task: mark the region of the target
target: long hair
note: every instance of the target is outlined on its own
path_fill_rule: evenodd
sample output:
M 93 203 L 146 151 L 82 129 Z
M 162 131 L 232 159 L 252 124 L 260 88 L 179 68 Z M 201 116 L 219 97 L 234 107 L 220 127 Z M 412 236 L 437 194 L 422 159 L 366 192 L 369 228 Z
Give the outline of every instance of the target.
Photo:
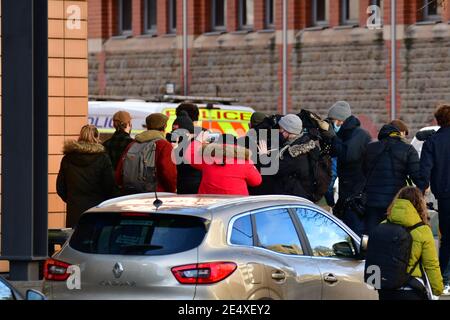
M 77 142 L 94 143 L 100 143 L 99 137 L 99 133 L 97 129 L 94 125 L 84 125 L 81 129 L 80 134 Z
M 408 186 L 403 188 L 398 192 L 393 201 L 390 205 L 387 211 L 389 216 L 396 199 L 400 199 L 409 200 L 417 211 L 424 224 L 429 224 L 428 211 L 425 198 L 421 190 L 416 187 Z

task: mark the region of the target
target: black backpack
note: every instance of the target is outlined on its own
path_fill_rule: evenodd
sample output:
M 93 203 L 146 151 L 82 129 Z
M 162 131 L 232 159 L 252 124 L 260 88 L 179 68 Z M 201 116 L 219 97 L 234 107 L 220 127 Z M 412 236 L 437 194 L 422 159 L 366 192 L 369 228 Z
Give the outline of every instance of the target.
M 415 229 L 425 224 L 421 222 L 409 228 L 393 223 L 388 222 L 381 224 L 374 228 L 370 235 L 367 247 L 364 278 L 365 282 L 369 284 L 368 280 L 374 272 L 368 267 L 373 266 L 379 266 L 381 279 L 379 289 L 385 289 L 390 290 L 397 289 L 409 283 L 411 275 L 419 263 L 420 258 L 408 274 L 407 269 L 410 259 L 413 240 L 410 232 Z
M 323 154 L 320 152 L 313 152 L 308 153 L 308 157 L 310 170 L 310 175 L 312 179 L 312 190 L 311 199 L 313 202 L 317 202 L 321 200 L 328 190 L 331 183 L 332 177 L 332 162 L 331 157 L 327 154 Z

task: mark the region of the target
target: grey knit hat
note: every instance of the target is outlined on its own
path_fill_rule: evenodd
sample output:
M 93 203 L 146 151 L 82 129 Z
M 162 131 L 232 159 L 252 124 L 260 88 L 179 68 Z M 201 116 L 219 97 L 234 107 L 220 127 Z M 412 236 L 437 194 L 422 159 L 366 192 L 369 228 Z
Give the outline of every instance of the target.
M 300 135 L 301 134 L 303 129 L 303 125 L 302 121 L 297 115 L 293 114 L 289 114 L 287 115 L 282 117 L 279 121 L 279 126 L 288 132 L 292 134 Z
M 344 121 L 352 115 L 351 108 L 348 102 L 344 101 L 338 101 L 329 109 L 328 116 L 331 119 Z

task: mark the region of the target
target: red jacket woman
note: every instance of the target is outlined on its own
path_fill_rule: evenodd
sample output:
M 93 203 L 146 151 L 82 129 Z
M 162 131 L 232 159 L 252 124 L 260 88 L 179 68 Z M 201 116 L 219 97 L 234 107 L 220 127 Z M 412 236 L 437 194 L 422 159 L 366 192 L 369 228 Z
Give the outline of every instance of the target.
M 199 189 L 199 194 L 218 194 L 241 195 L 249 195 L 248 186 L 255 187 L 262 183 L 262 177 L 254 165 L 249 159 L 249 150 L 238 146 L 218 143 L 204 144 L 198 141 L 195 141 L 190 144 L 186 153 L 185 159 L 195 168 L 202 171 L 202 178 Z

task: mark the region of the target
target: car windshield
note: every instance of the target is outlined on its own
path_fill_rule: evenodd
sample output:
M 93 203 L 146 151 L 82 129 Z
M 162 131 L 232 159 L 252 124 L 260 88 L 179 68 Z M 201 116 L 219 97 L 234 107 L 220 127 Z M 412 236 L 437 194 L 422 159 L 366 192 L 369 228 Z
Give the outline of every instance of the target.
M 134 213 L 102 213 L 86 213 L 80 220 L 70 241 L 70 247 L 85 253 L 121 255 L 165 255 L 179 253 L 195 248 L 203 241 L 207 231 L 207 220 L 198 217 L 181 215 Z

